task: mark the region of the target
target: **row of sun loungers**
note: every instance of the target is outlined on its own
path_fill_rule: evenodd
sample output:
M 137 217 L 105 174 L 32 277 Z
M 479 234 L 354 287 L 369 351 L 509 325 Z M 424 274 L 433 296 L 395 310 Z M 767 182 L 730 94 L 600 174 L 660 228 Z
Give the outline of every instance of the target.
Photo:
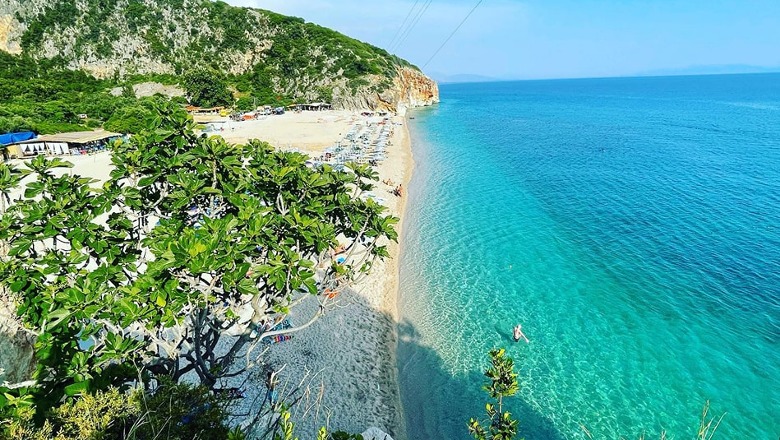
M 333 146 L 326 149 L 322 156 L 316 158 L 314 162 L 330 164 L 338 169 L 343 167 L 346 163 L 353 162 L 361 164 L 370 164 L 375 166 L 387 158 L 387 151 L 394 128 L 393 123 L 387 118 L 379 122 L 360 121 L 353 126 L 343 139 Z

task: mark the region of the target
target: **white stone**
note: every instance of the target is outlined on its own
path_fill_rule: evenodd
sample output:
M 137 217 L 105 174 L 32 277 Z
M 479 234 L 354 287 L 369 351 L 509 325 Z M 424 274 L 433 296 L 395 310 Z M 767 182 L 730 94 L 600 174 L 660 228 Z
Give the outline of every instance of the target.
M 380 429 L 375 427 L 371 427 L 362 433 L 364 440 L 394 440 L 391 436 Z

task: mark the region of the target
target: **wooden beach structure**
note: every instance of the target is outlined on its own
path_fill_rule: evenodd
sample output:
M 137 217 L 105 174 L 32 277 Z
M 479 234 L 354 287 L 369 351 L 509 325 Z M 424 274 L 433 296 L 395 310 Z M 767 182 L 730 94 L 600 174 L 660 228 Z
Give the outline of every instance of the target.
M 103 150 L 108 146 L 108 143 L 121 137 L 121 134 L 102 130 L 96 131 L 88 131 L 64 133 L 38 136 L 30 139 L 15 142 L 6 146 L 9 157 L 21 158 L 34 156 L 42 154 L 47 155 L 71 155 L 86 154 Z
M 328 103 L 308 103 L 306 104 L 295 104 L 287 106 L 287 109 L 291 111 L 317 111 L 332 110 L 332 104 Z

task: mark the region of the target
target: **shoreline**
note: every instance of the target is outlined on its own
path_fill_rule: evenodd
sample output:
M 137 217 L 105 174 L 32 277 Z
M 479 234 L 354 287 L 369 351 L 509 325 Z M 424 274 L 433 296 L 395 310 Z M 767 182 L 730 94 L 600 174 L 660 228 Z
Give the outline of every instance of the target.
M 411 180 L 415 164 L 408 116 L 403 116 L 403 136 L 402 148 L 406 156 L 404 162 L 403 192 L 397 204 L 397 214 L 399 221 L 397 230 L 398 236 L 398 242 L 393 245 L 390 257 L 392 259 L 388 290 L 390 291 L 387 297 L 387 307 L 391 310 L 394 323 L 391 334 L 387 342 L 388 349 L 391 359 L 388 367 L 391 372 L 395 383 L 396 393 L 396 410 L 398 419 L 397 432 L 394 440 L 404 440 L 408 438 L 405 415 L 401 397 L 397 350 L 398 344 L 398 325 L 400 321 L 399 303 L 400 299 L 400 271 L 401 265 L 400 260 L 403 243 L 404 229 L 406 222 L 406 211 L 408 207 L 409 191 L 409 184 Z
M 298 333 L 291 340 L 271 347 L 264 368 L 284 369 L 284 384 L 281 394 L 295 390 L 300 399 L 292 411 L 292 418 L 296 423 L 296 435 L 303 440 L 314 437 L 320 426 L 326 426 L 331 431 L 341 430 L 359 434 L 374 426 L 388 433 L 396 440 L 405 440 L 407 436 L 405 418 L 402 405 L 397 357 L 399 312 L 400 259 L 408 196 L 408 187 L 414 167 L 411 133 L 408 126 L 409 117 L 397 115 L 390 119 L 396 124 L 386 159 L 374 168 L 380 175 L 373 192 L 383 199 L 388 213 L 399 218 L 397 226 L 398 243 L 388 242 L 389 258 L 375 264 L 368 276 L 340 295 L 341 300 L 337 308 L 329 311 L 306 331 Z M 290 315 L 294 325 L 313 312 L 304 304 Z M 265 393 L 264 383 L 259 378 L 251 381 L 261 396 Z M 400 198 L 391 194 L 398 181 L 404 187 Z M 290 142 L 281 149 L 307 148 Z M 312 156 L 317 151 L 305 151 Z

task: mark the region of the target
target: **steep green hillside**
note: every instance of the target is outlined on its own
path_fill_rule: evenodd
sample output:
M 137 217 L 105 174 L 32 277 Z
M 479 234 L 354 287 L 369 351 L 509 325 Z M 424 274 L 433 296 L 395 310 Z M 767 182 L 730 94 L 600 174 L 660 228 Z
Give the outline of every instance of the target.
M 325 100 L 338 104 L 358 94 L 377 97 L 392 88 L 399 69 L 418 70 L 405 61 L 378 48 L 301 19 L 255 9 L 232 7 L 221 1 L 199 0 L 8 0 L 0 8 L 0 18 L 6 17 L 5 35 L 0 35 L 0 49 L 20 52 L 36 60 L 48 60 L 55 65 L 88 72 L 98 78 L 123 79 L 139 75 L 161 74 L 172 75 L 171 81 L 193 70 L 205 68 L 224 73 L 239 96 L 270 103 L 288 101 Z
M 144 126 L 147 118 L 151 117 L 152 104 L 163 98 L 153 97 L 137 99 L 129 87 L 125 87 L 124 93 L 115 96 L 110 93 L 110 89 L 118 85 L 115 81 L 97 79 L 81 71 L 74 71 L 63 68 L 48 60 L 33 60 L 24 56 L 13 56 L 0 51 L 0 133 L 23 131 L 33 131 L 40 134 L 85 130 L 102 126 L 113 131 L 134 132 Z M 87 119 L 81 119 L 78 115 L 87 115 Z

